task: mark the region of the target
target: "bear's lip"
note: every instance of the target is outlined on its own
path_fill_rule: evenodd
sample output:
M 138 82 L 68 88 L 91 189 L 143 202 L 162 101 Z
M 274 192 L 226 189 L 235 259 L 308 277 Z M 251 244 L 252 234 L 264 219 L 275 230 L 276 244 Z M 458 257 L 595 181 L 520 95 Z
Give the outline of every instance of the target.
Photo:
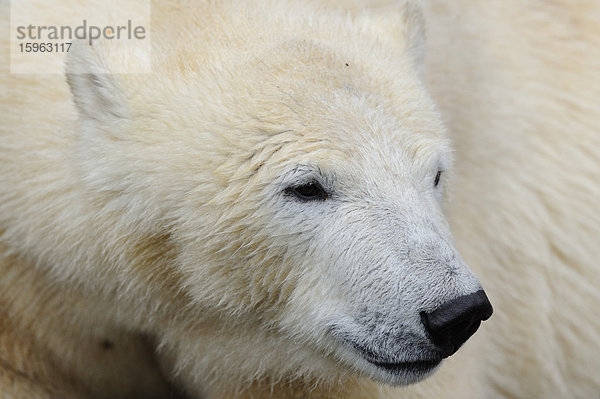
M 368 362 L 391 373 L 407 372 L 420 373 L 426 373 L 430 371 L 436 367 L 441 363 L 441 359 L 439 360 L 422 360 L 418 361 L 398 362 L 380 362 L 372 361 L 371 359 L 365 358 Z
M 346 342 L 352 346 L 366 361 L 388 372 L 395 374 L 403 372 L 408 372 L 421 374 L 429 372 L 438 366 L 442 361 L 444 357 L 438 356 L 433 356 L 429 358 L 408 361 L 404 360 L 400 361 L 390 359 L 378 354 L 367 348 L 354 342 L 346 340 Z

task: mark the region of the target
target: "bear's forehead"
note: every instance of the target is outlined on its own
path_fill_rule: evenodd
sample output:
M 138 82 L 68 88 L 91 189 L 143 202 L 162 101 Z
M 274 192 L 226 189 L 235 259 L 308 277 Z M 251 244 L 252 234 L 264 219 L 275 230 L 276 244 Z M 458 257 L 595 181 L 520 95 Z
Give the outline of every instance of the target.
M 139 94 L 141 108 L 147 113 L 148 104 L 157 104 L 177 112 L 195 113 L 204 120 L 216 118 L 235 120 L 244 115 L 276 124 L 282 121 L 307 125 L 310 121 L 331 123 L 337 119 L 354 120 L 357 129 L 360 124 L 360 115 L 386 108 L 387 116 L 403 120 L 430 106 L 423 91 L 414 82 L 418 80 L 411 58 L 406 54 L 398 53 L 355 27 L 343 15 L 327 15 L 326 24 L 319 21 L 321 10 L 302 15 L 274 2 L 269 7 L 251 6 L 225 2 L 217 6 L 201 3 L 202 22 L 190 12 L 180 12 L 173 16 L 178 23 L 161 24 L 159 20 L 153 27 L 153 69 L 160 78 L 150 83 L 144 79 L 135 83 L 131 91 Z M 175 38 L 183 34 L 189 38 L 183 43 Z M 202 21 L 210 21 L 211 30 L 207 27 Z M 213 111 L 225 113 L 211 117 Z M 208 115 L 202 115 L 203 107 Z M 419 130 L 429 130 L 422 126 Z
M 260 51 L 253 55 L 234 54 L 219 62 L 204 66 L 204 70 L 185 69 L 174 75 L 162 74 L 152 82 L 140 82 L 144 86 L 136 91 L 139 108 L 157 118 L 179 115 L 180 120 L 191 125 L 200 125 L 210 122 L 222 129 L 236 129 L 240 135 L 253 135 L 260 129 L 259 139 L 284 130 L 290 130 L 314 140 L 324 137 L 329 140 L 338 138 L 354 145 L 372 142 L 373 137 L 379 137 L 392 147 L 402 135 L 415 132 L 422 136 L 440 137 L 443 130 L 432 105 L 424 91 L 415 81 L 415 72 L 407 67 L 391 73 L 380 73 L 376 66 L 343 53 L 338 54 L 320 46 L 310 50 L 311 43 L 304 43 L 301 56 L 292 56 L 299 44 L 286 42 L 275 48 L 260 50 L 269 55 L 262 57 Z M 158 109 L 147 109 L 155 105 Z
M 253 3 L 247 5 L 243 2 L 226 2 L 217 4 L 199 3 L 196 13 L 168 10 L 171 17 L 168 24 L 161 20 L 153 21 L 153 64 L 165 77 L 190 73 L 211 74 L 215 78 L 222 76 L 230 82 L 240 78 L 262 80 L 284 75 L 304 76 L 305 80 L 317 75 L 323 85 L 327 80 L 334 84 L 349 73 L 364 72 L 365 64 L 371 68 L 379 63 L 377 74 L 398 78 L 395 69 L 403 69 L 404 60 L 386 58 L 392 53 L 399 57 L 397 49 L 384 44 L 371 35 L 366 34 L 358 27 L 353 25 L 344 13 L 327 11 L 321 8 L 302 7 L 303 12 L 294 13 L 293 4 L 279 4 L 275 0 L 268 7 Z M 402 46 L 403 38 L 399 35 L 397 42 Z
M 153 34 L 157 48 L 153 52 L 153 67 L 159 78 L 150 82 L 144 79 L 133 86 L 135 107 L 156 120 L 168 119 L 169 130 L 182 136 L 211 134 L 221 137 L 204 141 L 210 143 L 227 142 L 228 147 L 224 154 L 237 156 L 241 159 L 252 159 L 255 154 L 264 154 L 265 159 L 283 156 L 291 162 L 369 163 L 372 168 L 386 167 L 401 159 L 409 161 L 433 158 L 446 150 L 442 125 L 428 97 L 418 81 L 418 76 L 408 55 L 387 51 L 382 44 L 357 32 L 351 25 L 340 23 L 327 27 L 315 25 L 304 27 L 297 22 L 291 24 L 281 15 L 269 20 L 248 16 L 241 12 L 216 16 L 212 10 L 206 10 L 213 20 L 211 31 L 197 27 L 198 21 L 186 15 L 181 16 L 176 28 L 195 38 L 180 46 L 173 46 L 173 31 L 162 36 L 161 27 L 156 25 Z M 173 24 L 168 24 L 163 29 L 172 29 Z
M 214 134 L 235 137 L 226 140 L 231 147 L 228 151 L 239 154 L 240 158 L 250 158 L 253 153 L 277 154 L 292 162 L 306 162 L 338 164 L 351 163 L 373 169 L 382 168 L 393 162 L 411 162 L 416 159 L 430 158 L 445 150 L 444 131 L 435 111 L 423 89 L 413 83 L 414 73 L 408 70 L 395 76 L 381 74 L 367 63 L 362 65 L 344 54 L 327 54 L 328 48 L 318 47 L 304 52 L 322 52 L 319 57 L 292 60 L 272 49 L 268 51 L 270 59 L 236 55 L 230 57 L 229 63 L 222 72 L 202 73 L 191 70 L 179 75 L 178 79 L 163 77 L 168 82 L 153 82 L 147 86 L 158 85 L 159 89 L 142 97 L 140 107 L 155 119 L 167 118 L 172 131 L 187 132 L 192 135 Z M 153 104 L 159 105 L 160 109 L 146 111 Z M 289 54 L 295 50 L 281 44 Z M 223 68 L 223 64 L 216 63 L 214 68 Z M 148 101 L 154 95 L 156 100 Z

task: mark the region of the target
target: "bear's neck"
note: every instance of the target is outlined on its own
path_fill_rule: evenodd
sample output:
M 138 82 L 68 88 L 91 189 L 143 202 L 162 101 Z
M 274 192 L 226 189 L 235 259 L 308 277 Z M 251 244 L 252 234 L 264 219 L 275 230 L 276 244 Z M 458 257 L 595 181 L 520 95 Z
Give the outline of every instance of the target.
M 211 392 L 210 397 L 229 399 L 304 399 L 308 398 L 313 399 L 340 399 L 344 398 L 353 399 L 363 399 L 372 398 L 372 394 L 377 390 L 372 387 L 376 384 L 369 380 L 365 380 L 353 378 L 349 378 L 342 381 L 338 381 L 335 385 L 328 385 L 324 386 L 312 381 L 297 381 L 293 382 L 285 381 L 280 381 L 276 383 L 271 383 L 266 381 L 256 382 L 247 387 L 243 387 L 241 391 L 236 394 L 220 392 Z
M 50 277 L 49 273 L 36 267 L 32 262 L 14 255 L 8 255 L 6 249 L 0 247 L 0 339 L 0 386 L 8 390 L 8 397 L 71 398 L 129 398 L 133 397 L 156 398 L 169 397 L 169 388 L 155 364 L 152 347 L 144 336 L 126 331 L 104 317 L 112 313 L 110 308 L 113 304 L 93 302 L 83 293 L 61 284 Z

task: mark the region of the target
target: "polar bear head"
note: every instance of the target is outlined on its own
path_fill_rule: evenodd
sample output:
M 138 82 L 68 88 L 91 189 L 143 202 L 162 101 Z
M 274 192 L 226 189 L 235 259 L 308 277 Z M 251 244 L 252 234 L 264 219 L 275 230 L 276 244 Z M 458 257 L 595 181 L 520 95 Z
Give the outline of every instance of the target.
M 480 285 L 455 248 L 442 208 L 453 153 L 436 109 L 421 83 L 422 27 L 418 11 L 411 3 L 352 14 L 303 3 L 266 2 L 253 8 L 236 2 L 219 6 L 202 5 L 193 10 L 162 10 L 168 16 L 153 22 L 153 75 L 110 75 L 111 62 L 136 62 L 131 57 L 111 54 L 110 42 L 75 47 L 67 63 L 67 76 L 78 112 L 81 132 L 78 160 L 86 189 L 115 214 L 114 223 L 128 233 L 123 245 L 137 245 L 145 237 L 159 237 L 154 244 L 160 248 L 136 262 L 124 262 L 118 267 L 137 276 L 140 287 L 129 287 L 135 306 L 154 303 L 144 327 L 158 338 L 164 355 L 188 384 L 208 384 L 223 377 L 240 379 L 338 376 L 356 372 L 390 384 L 408 384 L 426 377 L 476 330 L 492 311 Z M 185 32 L 187 40 L 182 42 L 177 32 Z

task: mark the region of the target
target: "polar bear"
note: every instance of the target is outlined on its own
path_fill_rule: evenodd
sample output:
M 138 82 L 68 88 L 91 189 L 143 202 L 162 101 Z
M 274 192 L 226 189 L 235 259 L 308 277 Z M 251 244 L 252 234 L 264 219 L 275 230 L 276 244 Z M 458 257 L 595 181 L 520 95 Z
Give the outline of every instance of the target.
M 477 86 L 460 74 L 462 57 L 452 57 L 452 37 L 472 37 L 452 23 L 459 15 L 476 25 L 478 7 L 465 14 L 432 1 L 426 4 L 424 17 L 413 2 L 367 7 L 349 4 L 273 0 L 254 3 L 234 1 L 192 3 L 171 1 L 153 4 L 152 74 L 112 74 L 122 66 L 141 62 L 137 57 L 119 52 L 107 41 L 75 45 L 67 58 L 65 75 L 11 75 L 3 58 L 0 218 L 1 249 L 0 272 L 0 392 L 7 398 L 121 398 L 146 397 L 348 398 L 505 396 L 543 392 L 538 387 L 577 389 L 581 397 L 597 388 L 598 379 L 578 371 L 597 364 L 576 347 L 571 351 L 582 364 L 562 371 L 540 361 L 535 340 L 550 327 L 543 315 L 529 315 L 541 325 L 520 327 L 532 304 L 548 305 L 545 289 L 532 290 L 544 268 L 516 272 L 530 256 L 513 243 L 526 238 L 539 255 L 547 240 L 530 238 L 528 226 L 513 227 L 509 222 L 536 207 L 525 200 L 514 214 L 492 196 L 504 187 L 475 186 L 485 178 L 514 180 L 514 174 L 494 169 L 485 154 L 502 150 L 502 129 L 495 127 L 480 138 L 477 133 L 495 97 L 474 105 L 467 90 Z M 446 207 L 462 249 L 493 293 L 493 302 L 503 302 L 497 335 L 485 328 L 440 368 L 441 360 L 453 354 L 493 311 L 478 281 L 456 249 L 442 207 L 453 181 L 459 183 Z M 33 4 L 40 11 L 69 13 L 68 1 L 61 6 Z M 443 120 L 451 127 L 457 147 L 456 169 Z M 485 198 L 499 211 L 484 227 Z M 504 83 L 501 64 L 491 86 Z M 526 199 L 530 189 L 519 183 L 515 191 Z M 521 159 L 505 149 L 506 160 L 529 161 L 533 156 Z M 425 41 L 423 26 L 426 20 L 433 34 Z M 591 312 L 596 293 L 581 308 Z M 526 290 L 516 297 L 511 284 L 518 284 Z M 473 56 L 479 72 L 489 65 Z M 593 337 L 574 335 L 584 343 L 593 343 Z M 587 240 L 575 254 L 588 253 Z M 515 344 L 510 338 L 512 329 L 520 332 Z M 417 382 L 432 377 L 412 387 L 389 387 Z M 548 376 L 562 379 L 548 385 Z M 551 356 L 563 354 L 557 345 Z
M 155 385 L 166 379 L 194 398 L 203 393 L 215 399 L 238 394 L 248 385 L 328 384 L 357 374 L 396 386 L 423 380 L 462 345 L 493 312 L 481 285 L 456 250 L 442 210 L 443 192 L 453 156 L 442 123 L 418 76 L 422 30 L 419 11 L 411 2 L 391 10 L 389 38 L 379 36 L 380 23 L 390 18 L 379 10 L 354 17 L 310 3 L 269 1 L 251 5 L 240 2 L 206 3 L 171 8 L 172 4 L 156 5 L 154 12 L 163 16 L 152 22 L 154 79 L 142 74 L 111 74 L 119 65 L 138 62 L 133 53 L 121 52 L 107 40 L 91 44 L 75 42 L 66 58 L 66 78 L 4 76 L 3 86 L 11 96 L 4 99 L 2 221 L 5 283 L 18 291 L 3 295 L 8 322 L 18 325 L 7 333 L 16 335 L 24 318 L 33 331 L 30 341 L 54 359 L 59 373 L 96 397 L 161 394 L 169 387 Z M 7 392 L 17 396 L 21 385 L 52 385 L 54 377 L 38 377 L 35 367 L 14 365 L 16 356 L 7 356 L 4 380 L 25 379 Z M 192 48 L 175 44 L 174 35 L 182 30 L 191 34 Z M 88 371 L 86 359 L 99 350 L 110 354 Z M 211 29 L 198 30 L 199 16 L 212 21 Z M 114 363 L 125 384 L 105 369 Z M 146 387 L 133 386 L 140 377 L 154 382 Z M 147 359 L 155 351 L 159 367 L 152 368 Z M 22 290 L 34 280 L 43 286 Z M 48 111 L 48 100 L 57 106 Z

